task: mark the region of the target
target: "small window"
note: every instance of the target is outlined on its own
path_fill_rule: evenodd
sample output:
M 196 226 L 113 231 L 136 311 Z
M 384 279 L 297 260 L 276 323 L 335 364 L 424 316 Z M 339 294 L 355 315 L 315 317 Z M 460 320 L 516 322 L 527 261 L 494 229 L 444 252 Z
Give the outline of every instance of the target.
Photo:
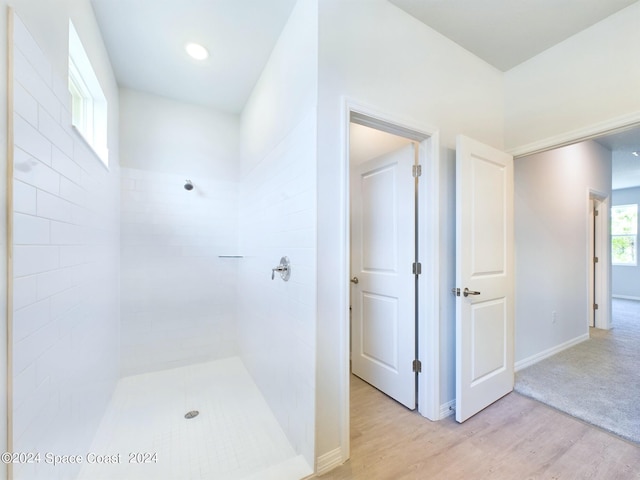
M 638 207 L 637 203 L 630 205 L 623 205 L 613 206 L 611 210 L 611 230 L 612 236 L 611 240 L 612 248 L 612 263 L 615 265 L 637 265 L 637 239 Z
M 108 166 L 107 129 L 107 102 L 92 66 L 73 24 L 69 21 L 69 88 L 72 98 L 72 124 L 101 160 Z

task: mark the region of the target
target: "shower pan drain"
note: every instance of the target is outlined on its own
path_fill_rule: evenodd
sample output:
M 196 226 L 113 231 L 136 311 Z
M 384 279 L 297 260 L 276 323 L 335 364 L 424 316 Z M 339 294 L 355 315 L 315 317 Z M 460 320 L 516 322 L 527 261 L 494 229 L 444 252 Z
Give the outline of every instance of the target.
M 185 419 L 191 419 L 199 415 L 199 411 L 195 410 L 194 410 L 186 413 L 184 416 Z

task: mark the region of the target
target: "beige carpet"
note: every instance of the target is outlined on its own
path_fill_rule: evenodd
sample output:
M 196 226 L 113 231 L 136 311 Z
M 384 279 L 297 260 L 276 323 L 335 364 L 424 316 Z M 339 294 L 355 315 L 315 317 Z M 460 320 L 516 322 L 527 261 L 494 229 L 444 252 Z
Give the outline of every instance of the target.
M 640 301 L 614 299 L 612 313 L 614 327 L 609 332 L 591 328 L 591 338 L 584 342 L 516 373 L 516 391 L 634 442 L 640 443 Z

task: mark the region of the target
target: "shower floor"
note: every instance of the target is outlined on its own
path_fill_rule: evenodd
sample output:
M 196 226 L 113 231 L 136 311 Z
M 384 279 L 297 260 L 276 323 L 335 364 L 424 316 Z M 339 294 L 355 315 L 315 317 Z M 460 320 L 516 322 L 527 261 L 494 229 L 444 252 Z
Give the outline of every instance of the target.
M 123 378 L 118 384 L 91 448 L 91 453 L 116 462 L 111 464 L 84 464 L 77 480 L 161 479 L 226 480 L 298 480 L 313 473 L 302 456 L 295 453 L 264 399 L 238 357 L 227 359 L 163 371 Z M 200 411 L 195 418 L 185 419 L 185 414 L 194 410 Z

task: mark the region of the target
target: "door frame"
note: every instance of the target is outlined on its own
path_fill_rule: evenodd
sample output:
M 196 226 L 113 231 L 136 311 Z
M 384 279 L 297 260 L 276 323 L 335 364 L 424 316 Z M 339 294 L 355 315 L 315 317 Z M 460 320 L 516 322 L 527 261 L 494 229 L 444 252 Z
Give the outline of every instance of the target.
M 610 215 L 610 197 L 603 193 L 592 189 L 588 189 L 587 196 L 587 221 L 590 226 L 587 239 L 588 245 L 587 263 L 588 267 L 588 300 L 589 316 L 588 326 L 593 316 L 594 312 L 592 307 L 593 303 L 597 303 L 599 307 L 595 322 L 595 328 L 606 329 L 611 329 L 611 252 L 609 231 Z M 598 257 L 599 270 L 595 280 L 595 294 L 594 296 L 593 261 L 593 256 Z M 592 215 L 591 206 L 592 201 L 596 204 L 600 212 L 596 219 L 594 224 Z M 593 227 L 594 227 L 595 225 L 595 249 Z
M 342 240 L 344 255 L 341 259 L 343 276 L 343 298 L 348 299 L 350 294 L 350 190 L 349 127 L 353 116 L 363 125 L 418 141 L 420 145 L 419 156 L 422 172 L 418 190 L 420 219 L 418 228 L 420 259 L 423 267 L 418 290 L 418 330 L 419 358 L 422 363 L 422 372 L 418 377 L 418 413 L 431 420 L 440 420 L 440 344 L 439 303 L 440 291 L 439 240 L 440 236 L 439 217 L 439 131 L 414 119 L 402 118 L 356 101 L 352 98 L 342 97 L 342 144 L 341 167 L 344 180 L 341 198 L 343 216 Z M 350 456 L 350 368 L 349 349 L 350 329 L 348 300 L 343 312 L 340 346 L 342 354 L 341 395 L 344 415 L 342 425 L 342 460 L 346 461 Z

